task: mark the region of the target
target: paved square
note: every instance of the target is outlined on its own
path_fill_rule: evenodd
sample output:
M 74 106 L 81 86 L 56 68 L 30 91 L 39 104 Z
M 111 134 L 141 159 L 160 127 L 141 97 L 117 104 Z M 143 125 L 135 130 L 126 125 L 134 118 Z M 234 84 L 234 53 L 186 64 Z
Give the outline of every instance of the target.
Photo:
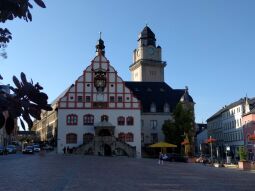
M 216 191 L 224 190 L 228 191 L 251 190 L 255 189 L 255 173 L 242 171 L 231 169 L 209 167 L 198 164 L 182 163 L 175 163 L 165 162 L 164 165 L 158 165 L 156 159 L 138 159 L 122 157 L 79 156 L 77 155 L 59 155 L 52 153 L 42 157 L 37 154 L 33 155 L 24 155 L 20 154 L 4 156 L 0 156 L 1 171 L 0 178 L 0 190 L 49 191 L 74 191 L 78 190 L 115 191 L 187 191 L 195 190 Z

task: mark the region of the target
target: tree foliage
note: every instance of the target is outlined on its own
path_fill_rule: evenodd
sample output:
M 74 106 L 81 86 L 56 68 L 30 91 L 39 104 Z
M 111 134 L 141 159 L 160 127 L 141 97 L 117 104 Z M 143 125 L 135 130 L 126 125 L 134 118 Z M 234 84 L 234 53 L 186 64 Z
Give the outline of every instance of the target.
M 191 109 L 185 108 L 183 106 L 180 102 L 176 107 L 173 113 L 173 120 L 169 120 L 165 122 L 162 128 L 162 130 L 165 136 L 165 140 L 168 142 L 175 144 L 178 146 L 178 150 L 180 153 L 181 147 L 181 142 L 183 142 L 185 138 L 188 138 L 189 143 L 193 145 L 194 121 L 193 112 Z
M 30 2 L 32 1 L 30 0 L 0 0 L 0 23 L 4 23 L 8 20 L 12 20 L 16 18 L 22 19 L 28 22 L 28 21 L 32 21 L 32 15 L 30 11 L 33 7 L 33 6 Z M 3 50 L 1 54 L 1 56 L 5 58 L 6 54 L 4 50 L 12 38 L 12 33 L 6 28 L 0 28 L 0 48 L 4 49 Z M 47 8 L 42 0 L 33 0 L 37 5 L 43 8 Z
M 19 117 L 22 128 L 25 130 L 25 126 L 23 120 L 28 124 L 29 129 L 32 129 L 33 123 L 31 117 L 39 120 L 41 119 L 40 115 L 42 110 L 48 111 L 52 110 L 51 106 L 47 102 L 48 98 L 47 94 L 41 92 L 42 88 L 39 83 L 33 84 L 34 81 L 28 82 L 25 74 L 21 72 L 21 81 L 15 76 L 13 76 L 13 81 L 16 87 L 9 86 L 3 86 L 0 89 L 0 129 L 5 125 L 6 131 L 8 135 L 13 131 L 14 127 L 14 120 Z M 7 87 L 11 90 L 12 93 L 5 91 Z

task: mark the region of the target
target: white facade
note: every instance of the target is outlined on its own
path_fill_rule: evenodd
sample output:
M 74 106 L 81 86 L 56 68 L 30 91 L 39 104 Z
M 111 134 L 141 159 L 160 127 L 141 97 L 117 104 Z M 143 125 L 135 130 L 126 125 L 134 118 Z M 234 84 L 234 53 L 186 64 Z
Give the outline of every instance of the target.
M 78 78 L 75 83 L 66 93 L 61 99 L 60 97 L 58 112 L 58 152 L 61 153 L 63 148 L 68 146 L 72 148 L 83 144 L 83 134 L 90 133 L 95 136 L 95 125 L 102 121 L 102 116 L 108 116 L 106 120 L 114 126 L 114 136 L 118 137 L 122 134 L 132 134 L 134 139 L 126 141 L 127 144 L 136 147 L 136 156 L 141 157 L 141 120 L 140 101 L 135 98 L 130 90 L 125 86 L 125 82 L 118 76 L 116 71 L 110 64 L 108 60 L 100 53 L 92 60 L 91 64 L 84 70 L 83 75 Z M 67 135 L 71 133 L 77 135 L 77 141 L 74 143 L 67 143 Z M 93 116 L 93 123 L 87 124 L 84 122 L 86 115 Z M 119 117 L 124 118 L 124 124 L 118 124 Z M 127 118 L 132 118 L 133 122 L 128 125 Z M 72 124 L 69 120 L 73 120 L 73 115 L 75 119 Z
M 236 156 L 238 156 L 238 147 L 244 145 L 243 128 L 243 126 L 242 117 L 245 112 L 245 99 L 240 99 L 240 100 L 229 105 L 224 107 L 214 115 L 210 118 L 207 120 L 208 126 L 208 136 L 211 136 L 217 140 L 217 145 L 222 147 L 223 151 L 224 150 L 229 146 L 231 150 L 232 153 Z

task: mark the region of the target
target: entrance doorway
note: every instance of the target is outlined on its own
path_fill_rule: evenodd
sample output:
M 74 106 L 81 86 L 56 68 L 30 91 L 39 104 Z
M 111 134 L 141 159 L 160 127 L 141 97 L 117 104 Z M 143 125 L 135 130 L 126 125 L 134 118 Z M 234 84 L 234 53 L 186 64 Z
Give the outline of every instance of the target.
M 112 154 L 111 148 L 108 144 L 104 144 L 104 155 L 107 156 L 111 156 Z

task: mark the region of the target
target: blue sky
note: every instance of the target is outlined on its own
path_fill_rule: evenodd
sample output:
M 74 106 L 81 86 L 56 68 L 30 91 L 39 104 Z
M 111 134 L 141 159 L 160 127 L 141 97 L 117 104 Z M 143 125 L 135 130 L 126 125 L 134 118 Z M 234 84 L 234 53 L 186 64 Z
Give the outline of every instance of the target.
M 122 78 L 127 81 L 131 79 L 129 67 L 132 62 L 132 52 L 137 46 L 138 35 L 147 23 L 156 36 L 158 45 L 162 47 L 163 60 L 167 62 L 165 70 L 165 81 L 173 88 L 180 89 L 188 86 L 191 95 L 196 103 L 195 110 L 197 123 L 204 121 L 225 105 L 237 100 L 246 95 L 250 97 L 255 97 L 255 89 L 252 84 L 254 80 L 255 58 L 255 1 L 251 0 L 156 0 L 129 0 L 123 1 L 109 0 L 105 1 L 101 0 L 86 1 L 82 0 L 69 1 L 57 0 L 44 0 L 47 8 L 43 9 L 36 6 L 32 9 L 33 21 L 28 23 L 22 20 L 10 21 L 0 25 L 3 27 L 8 27 L 13 34 L 13 39 L 7 49 L 8 59 L 0 59 L 0 72 L 4 78 L 3 83 L 12 83 L 12 75 L 19 76 L 20 72 L 25 72 L 28 78 L 32 78 L 34 82 L 38 82 L 44 87 L 44 91 L 48 94 L 50 103 L 54 99 L 80 76 L 95 55 L 95 46 L 101 30 L 106 47 L 106 56 Z

